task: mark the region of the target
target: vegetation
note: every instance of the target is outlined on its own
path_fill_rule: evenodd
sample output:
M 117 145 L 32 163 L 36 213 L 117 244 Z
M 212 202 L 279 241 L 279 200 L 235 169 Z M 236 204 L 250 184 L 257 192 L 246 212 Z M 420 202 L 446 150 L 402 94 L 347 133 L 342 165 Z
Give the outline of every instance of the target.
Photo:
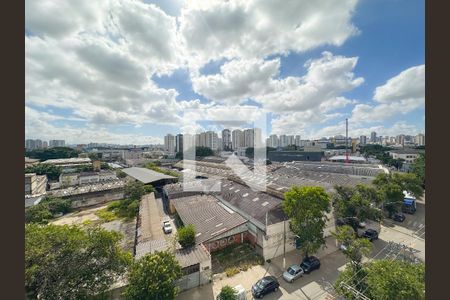
M 197 146 L 196 149 L 196 157 L 201 157 L 212 156 L 213 154 L 213 152 L 211 148 L 201 146 Z
M 228 277 L 235 275 L 241 271 L 245 271 L 253 266 L 258 265 L 264 265 L 264 258 L 256 252 L 254 248 L 251 244 L 245 242 L 243 243 L 230 245 L 222 249 L 215 251 L 211 254 L 212 256 L 212 260 L 216 263 L 213 263 L 213 273 L 219 273 L 225 271 Z
M 179 228 L 177 232 L 177 237 L 178 241 L 183 248 L 185 248 L 190 247 L 195 245 L 195 230 L 194 225 L 190 224 L 186 226 Z
M 411 172 L 416 175 L 416 176 L 422 183 L 422 187 L 425 188 L 425 154 L 423 153 L 415 160 L 411 167 Z
M 55 214 L 63 213 L 64 214 L 70 212 L 71 208 L 71 204 L 70 200 L 57 198 L 48 197 L 44 199 L 39 203 L 26 209 L 25 214 L 25 219 L 26 223 L 33 223 L 46 224 L 53 218 Z
M 107 222 L 122 218 L 129 219 L 135 218 L 139 210 L 139 200 L 125 199 L 123 200 L 119 200 L 111 202 L 105 209 L 99 210 L 95 213 L 98 217 Z
M 339 274 L 339 277 L 335 284 L 336 291 L 347 299 L 357 299 L 354 295 L 339 285 L 344 282 L 352 286 L 369 298 L 374 300 L 389 299 L 408 300 L 425 299 L 425 266 L 423 263 L 415 264 L 397 260 L 386 260 L 376 260 L 364 265 L 361 272 L 356 273 L 353 268 L 347 268 Z
M 220 300 L 237 300 L 237 291 L 232 287 L 228 285 L 224 285 L 226 286 L 223 286 L 219 295 L 217 299 Z
M 254 147 L 247 147 L 245 151 L 245 156 L 251 159 L 255 158 L 254 157 Z
M 390 216 L 397 211 L 400 210 L 404 197 L 403 191 L 406 191 L 412 194 L 419 199 L 423 194 L 423 190 L 422 183 L 416 175 L 412 173 L 403 173 L 385 174 L 383 173 L 378 175 L 373 182 L 379 191 L 381 195 L 383 202 L 383 206 L 388 212 Z
M 119 178 L 124 178 L 128 175 L 126 173 L 119 169 L 116 171 L 116 176 Z
M 335 209 L 336 216 L 339 218 L 345 218 L 356 217 L 359 221 L 363 221 L 367 219 L 376 220 L 380 220 L 382 216 L 380 211 L 376 207 L 382 202 L 382 197 L 375 188 L 364 185 L 357 185 L 356 187 L 340 186 L 335 186 L 336 193 L 333 194 L 333 202 Z
M 146 194 L 150 193 L 155 191 L 154 187 L 150 185 L 145 185 L 142 183 L 138 181 L 130 181 L 125 184 L 124 189 L 124 197 L 133 200 L 140 200 L 143 195 Z
M 370 145 L 361 146 L 360 151 L 366 158 L 370 156 L 372 156 L 379 160 L 384 164 L 390 166 L 400 169 L 401 168 L 403 164 L 403 160 L 401 159 L 394 159 L 389 155 L 388 151 L 394 150 L 392 149 L 394 148 L 387 147 L 381 146 L 383 145 L 373 144 L 368 144 Z
M 290 227 L 292 232 L 296 235 L 301 246 L 301 249 L 305 257 L 312 253 L 316 252 L 319 248 L 325 244 L 324 231 L 327 218 L 325 214 L 330 211 L 330 203 L 329 196 L 322 187 L 310 187 L 306 186 L 301 188 L 294 186 L 284 194 L 285 198 L 282 204 L 283 209 L 290 219 Z
M 332 233 L 332 234 L 340 244 L 345 245 L 346 249 L 343 252 L 345 256 L 349 259 L 352 267 L 356 273 L 361 267 L 361 263 L 362 257 L 370 254 L 372 249 L 372 243 L 368 239 L 362 238 L 357 238 L 356 234 L 352 227 L 345 225 L 343 226 L 337 227 L 337 231 Z
M 40 163 L 35 165 L 29 166 L 25 168 L 25 173 L 35 173 L 38 175 L 47 175 L 48 179 L 51 180 L 58 180 L 60 175 L 62 171 L 62 168 L 54 165 L 48 164 L 44 164 Z
M 25 156 L 43 161 L 45 160 L 52 159 L 68 158 L 77 157 L 80 152 L 74 149 L 67 147 L 56 147 L 52 148 L 44 149 L 39 149 L 28 151 L 25 152 Z
M 174 299 L 177 295 L 178 289 L 174 284 L 176 280 L 180 278 L 182 274 L 180 266 L 174 255 L 167 251 L 162 252 L 156 252 L 153 254 L 148 254 L 132 264 L 128 277 L 129 283 L 124 294 L 129 299 L 145 299 L 166 300 Z
M 51 299 L 84 299 L 107 290 L 117 277 L 123 274 L 132 259 L 131 254 L 123 251 L 118 244 L 121 238 L 119 233 L 102 229 L 98 227 L 83 229 L 77 226 L 68 226 L 25 224 L 25 290 L 28 298 Z
M 171 176 L 178 177 L 180 176 L 179 173 L 173 171 L 160 168 L 156 163 L 149 162 L 151 163 L 146 164 L 146 168 L 147 168 L 160 173 Z

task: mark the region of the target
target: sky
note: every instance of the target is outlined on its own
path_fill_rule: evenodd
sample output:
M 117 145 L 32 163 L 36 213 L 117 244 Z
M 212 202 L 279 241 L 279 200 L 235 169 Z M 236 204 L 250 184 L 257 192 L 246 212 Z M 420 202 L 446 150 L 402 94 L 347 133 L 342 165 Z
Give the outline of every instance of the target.
M 90 142 L 139 145 L 162 143 L 165 134 L 245 126 L 233 120 L 253 120 L 265 116 L 267 134 L 299 134 L 304 140 L 345 134 L 345 119 L 349 118 L 349 136 L 371 135 L 372 130 L 383 136 L 423 133 L 425 124 L 425 34 L 424 0 L 293 0 L 275 1 L 271 0 L 187 1 L 181 0 L 135 1 L 127 0 L 25 1 L 25 137 L 44 140 L 63 139 L 69 144 Z

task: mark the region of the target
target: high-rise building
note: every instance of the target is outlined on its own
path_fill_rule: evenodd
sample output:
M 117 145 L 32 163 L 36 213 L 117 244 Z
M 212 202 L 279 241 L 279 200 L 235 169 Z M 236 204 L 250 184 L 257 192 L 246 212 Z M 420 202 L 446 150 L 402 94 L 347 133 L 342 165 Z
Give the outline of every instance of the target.
M 244 147 L 254 147 L 254 130 L 252 129 L 245 129 L 244 132 Z
M 270 134 L 269 140 L 267 144 L 268 147 L 277 148 L 279 145 L 279 140 L 277 135 L 273 134 L 271 136 Z
M 291 145 L 295 145 L 295 137 L 293 135 L 289 135 L 288 137 L 287 135 L 287 142 L 288 146 Z
M 286 147 L 288 144 L 288 139 L 286 135 L 280 135 L 279 144 L 280 147 Z
M 397 135 L 396 139 L 396 143 L 400 145 L 404 145 L 405 141 L 405 135 L 401 134 L 399 135 Z
M 47 148 L 48 148 L 48 142 L 47 141 L 43 141 L 42 146 L 44 149 Z
M 222 132 L 222 144 L 223 150 L 231 150 L 232 148 L 232 144 L 231 133 L 229 129 L 224 129 Z
M 177 154 L 179 152 L 183 152 L 183 134 L 177 134 L 176 139 L 176 150 Z
M 213 150 L 217 150 L 218 148 L 218 134 L 213 131 L 208 131 L 206 132 L 205 133 L 205 147 L 207 147 Z
M 65 141 L 63 140 L 50 140 L 49 142 L 49 146 L 50 148 L 55 147 L 64 147 L 65 145 Z
M 371 136 L 370 141 L 371 143 L 375 143 L 376 141 L 377 136 L 376 132 L 371 132 Z
M 35 148 L 35 140 L 31 139 L 27 139 L 25 142 L 25 148 L 28 150 L 34 150 Z
M 237 148 L 244 147 L 244 135 L 242 130 L 238 129 L 232 131 L 232 146 L 233 150 L 236 150 Z
M 367 137 L 363 135 L 361 135 L 359 140 L 359 144 L 362 145 L 366 145 L 367 143 Z
M 295 146 L 300 147 L 301 143 L 301 136 L 299 135 L 295 135 L 294 142 Z
M 167 150 L 169 154 L 175 154 L 176 146 L 176 141 L 175 136 L 171 134 L 167 134 L 164 138 L 164 145 L 166 152 Z
M 425 146 L 425 135 L 421 133 L 415 136 L 415 144 L 418 146 Z

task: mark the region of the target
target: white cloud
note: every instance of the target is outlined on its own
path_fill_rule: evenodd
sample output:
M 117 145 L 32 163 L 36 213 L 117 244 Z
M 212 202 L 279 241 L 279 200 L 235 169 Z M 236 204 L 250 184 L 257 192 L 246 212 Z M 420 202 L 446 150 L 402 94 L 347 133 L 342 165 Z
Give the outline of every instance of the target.
M 405 115 L 419 108 L 424 107 L 425 101 L 425 65 L 412 67 L 407 69 L 390 79 L 383 85 L 376 88 L 374 94 L 374 99 L 376 104 L 372 105 L 368 104 L 359 104 L 355 106 L 352 112 L 351 120 L 355 122 L 379 122 L 395 116 Z
M 365 81 L 362 77 L 355 78 L 353 71 L 357 63 L 358 57 L 350 57 L 336 56 L 329 52 L 324 52 L 320 58 L 308 61 L 305 65 L 307 73 L 302 77 L 289 77 L 282 79 L 275 79 L 279 76 L 280 60 L 276 59 L 267 61 L 262 59 L 242 60 L 233 60 L 222 65 L 219 74 L 203 76 L 194 76 L 192 79 L 194 91 L 216 101 L 234 104 L 244 100 L 250 98 L 263 105 L 263 107 L 273 112 L 303 111 L 320 107 L 322 111 L 331 111 L 354 102 L 339 95 L 357 87 Z
M 235 0 L 228 1 L 186 1 L 180 17 L 180 32 L 190 56 L 192 65 L 199 67 L 209 61 L 223 57 L 232 58 L 238 57 L 245 58 L 263 58 L 273 54 L 285 54 L 290 51 L 301 52 L 325 45 L 333 45 L 340 46 L 351 36 L 357 34 L 358 30 L 350 21 L 358 0 L 331 1 L 321 0 L 312 2 L 308 1 L 285 1 L 281 4 L 270 0 Z

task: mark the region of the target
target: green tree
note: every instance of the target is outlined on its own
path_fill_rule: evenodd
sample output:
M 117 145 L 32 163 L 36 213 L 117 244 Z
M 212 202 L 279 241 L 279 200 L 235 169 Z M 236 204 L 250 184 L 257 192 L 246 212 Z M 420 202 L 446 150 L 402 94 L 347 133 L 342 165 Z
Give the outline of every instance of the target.
M 193 225 L 192 224 L 188 224 L 187 226 L 179 228 L 177 232 L 177 238 L 181 246 L 184 248 L 190 247 L 195 245 L 195 229 Z
M 130 181 L 125 184 L 124 189 L 124 197 L 133 200 L 140 200 L 143 194 L 144 195 L 145 193 L 145 189 L 144 184 L 138 181 Z
M 416 175 L 418 179 L 422 182 L 422 186 L 424 189 L 425 185 L 425 155 L 423 152 L 413 163 L 411 167 L 411 172 Z
M 116 232 L 107 231 L 98 227 L 89 228 L 85 230 L 76 226 L 68 226 L 25 224 L 25 289 L 29 298 L 52 299 L 84 299 L 102 292 L 106 291 L 117 278 L 124 273 L 132 258 L 130 253 L 122 251 L 118 244 L 122 236 Z
M 213 152 L 211 148 L 201 146 L 197 146 L 196 149 L 196 157 L 201 157 L 212 156 L 213 154 Z
M 43 149 L 39 149 L 28 151 L 25 152 L 25 156 L 43 161 L 45 160 L 52 159 L 68 158 L 77 157 L 80 152 L 72 148 L 66 147 L 52 147 L 54 148 Z
M 116 176 L 119 178 L 125 178 L 127 175 L 125 172 L 119 169 L 116 171 Z
M 254 147 L 247 147 L 245 151 L 245 156 L 252 159 L 254 158 Z
M 223 286 L 219 295 L 217 299 L 220 300 L 237 300 L 237 291 L 232 287 L 228 285 L 224 285 L 226 286 Z
M 355 187 L 341 186 L 335 186 L 335 192 L 332 197 L 335 209 L 336 216 L 340 218 L 345 218 L 356 217 L 359 221 L 363 221 L 367 219 L 378 220 L 382 218 L 380 212 L 376 207 L 382 202 L 382 198 L 379 192 L 375 188 L 361 184 Z
M 172 253 L 166 251 L 161 252 L 156 252 L 153 254 L 148 254 L 132 264 L 128 275 L 129 283 L 124 293 L 127 299 L 131 299 L 142 300 L 146 299 L 151 300 L 167 300 L 174 299 L 177 295 L 178 289 L 174 284 L 176 280 L 180 278 L 182 274 L 180 265 Z
M 406 191 L 412 194 L 418 198 L 423 195 L 423 191 L 422 184 L 420 180 L 415 174 L 409 173 L 399 173 L 389 174 L 381 173 L 383 174 L 378 174 L 373 183 L 380 192 L 383 204 L 384 209 L 386 209 L 390 216 L 394 213 L 400 209 L 403 202 L 404 196 L 403 191 Z
M 336 232 L 332 232 L 332 234 L 336 239 L 339 243 L 345 245 L 346 248 L 343 252 L 350 261 L 352 267 L 357 271 L 361 268 L 361 263 L 362 257 L 370 254 L 372 249 L 372 243 L 367 239 L 363 239 L 357 238 L 355 231 L 349 225 L 345 225 L 337 228 Z
M 25 210 L 25 219 L 26 223 L 33 223 L 46 224 L 52 219 L 54 214 L 62 213 L 64 214 L 70 212 L 71 208 L 71 204 L 70 200 L 57 198 L 48 197 L 44 199 L 36 205 L 30 207 Z
M 324 234 L 324 230 L 327 218 L 326 213 L 330 211 L 330 203 L 329 196 L 322 187 L 301 187 L 301 188 L 294 186 L 284 194 L 285 197 L 282 206 L 284 211 L 290 219 L 290 227 L 293 233 L 298 236 L 302 251 L 306 258 L 311 253 L 316 252 L 319 248 L 325 244 Z
M 410 300 L 418 300 L 425 299 L 425 265 L 422 263 L 418 264 L 414 264 L 397 260 L 376 260 L 364 265 L 361 272 L 357 273 L 351 268 L 347 268 L 340 273 L 335 285 L 336 291 L 347 299 L 356 299 L 354 295 L 340 285 L 344 282 L 351 285 L 370 299 L 377 300 L 387 299 Z M 363 274 L 361 277 L 359 274 Z
M 29 166 L 25 168 L 25 173 L 35 173 L 38 175 L 47 175 L 48 179 L 51 180 L 58 180 L 60 175 L 62 171 L 62 168 L 54 165 L 48 164 L 44 164 L 40 163 L 35 165 Z

